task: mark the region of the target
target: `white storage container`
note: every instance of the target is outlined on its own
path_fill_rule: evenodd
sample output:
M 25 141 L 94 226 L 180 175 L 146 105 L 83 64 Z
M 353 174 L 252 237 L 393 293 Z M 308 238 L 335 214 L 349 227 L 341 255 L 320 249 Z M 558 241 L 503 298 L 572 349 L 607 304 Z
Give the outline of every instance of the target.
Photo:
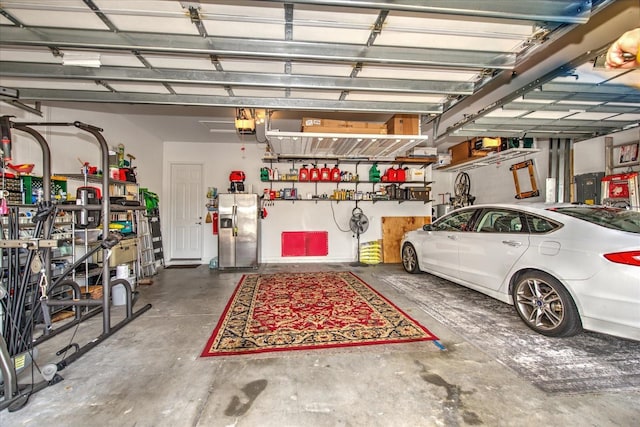
M 408 176 L 405 178 L 410 181 L 424 181 L 425 177 L 425 173 L 424 169 L 414 168 L 410 168 L 408 171 Z

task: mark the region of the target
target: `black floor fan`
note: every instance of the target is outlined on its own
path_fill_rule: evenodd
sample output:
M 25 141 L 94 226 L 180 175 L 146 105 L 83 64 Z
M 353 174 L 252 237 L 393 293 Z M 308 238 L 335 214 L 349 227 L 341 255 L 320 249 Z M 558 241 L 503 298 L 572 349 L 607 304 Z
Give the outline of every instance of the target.
M 363 212 L 362 209 L 356 206 L 352 211 L 352 215 L 349 222 L 349 226 L 351 231 L 356 234 L 357 242 L 357 262 L 351 265 L 358 266 L 362 265 L 360 258 L 360 235 L 367 231 L 369 225 L 369 221 L 367 217 Z

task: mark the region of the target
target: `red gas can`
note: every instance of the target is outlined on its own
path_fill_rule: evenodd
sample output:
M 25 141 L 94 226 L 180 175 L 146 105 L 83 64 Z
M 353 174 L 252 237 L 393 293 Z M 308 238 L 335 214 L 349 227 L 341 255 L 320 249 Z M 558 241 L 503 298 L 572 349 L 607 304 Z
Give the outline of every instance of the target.
M 310 170 L 310 181 L 319 181 L 320 179 L 320 171 L 315 164 L 314 164 L 312 168 Z
M 303 166 L 299 171 L 299 181 L 309 181 L 309 170 L 306 166 L 308 165 L 303 165 Z
M 330 175 L 331 181 L 338 182 L 341 180 L 341 175 L 340 170 L 336 164 L 331 170 L 331 174 Z
M 330 181 L 331 175 L 331 169 L 329 169 L 326 163 L 320 170 L 320 181 Z
M 397 181 L 400 182 L 405 182 L 406 180 L 406 170 L 403 168 L 399 168 L 397 172 Z
M 397 172 L 398 172 L 397 169 L 393 168 L 389 168 L 386 175 L 387 175 L 389 183 L 390 182 L 394 182 L 398 181 Z

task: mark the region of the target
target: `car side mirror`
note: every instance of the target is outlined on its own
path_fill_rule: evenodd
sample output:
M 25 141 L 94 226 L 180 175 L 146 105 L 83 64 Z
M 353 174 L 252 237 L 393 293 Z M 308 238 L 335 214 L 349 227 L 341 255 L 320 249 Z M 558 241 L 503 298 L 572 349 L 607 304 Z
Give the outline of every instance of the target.
M 424 231 L 431 231 L 432 229 L 432 225 L 430 224 L 425 224 L 425 226 L 424 224 L 422 228 L 423 230 Z

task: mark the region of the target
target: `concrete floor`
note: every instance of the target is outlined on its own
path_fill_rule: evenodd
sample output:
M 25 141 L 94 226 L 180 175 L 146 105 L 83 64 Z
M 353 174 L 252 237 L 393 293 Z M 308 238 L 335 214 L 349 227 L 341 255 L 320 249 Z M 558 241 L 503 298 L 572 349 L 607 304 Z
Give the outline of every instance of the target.
M 167 269 L 155 276 L 153 285 L 140 287 L 141 297 L 135 308 L 150 302 L 154 307 L 61 371 L 64 380 L 33 395 L 25 407 L 17 412 L 0 411 L 0 426 L 278 426 L 461 426 L 465 425 L 516 426 L 556 425 L 579 426 L 635 426 L 640 418 L 640 391 L 575 394 L 547 394 L 478 348 L 458 336 L 422 311 L 415 302 L 378 280 L 373 272 L 386 266 L 358 268 L 357 275 L 438 336 L 448 350 L 442 352 L 431 342 L 358 347 L 345 349 L 289 352 L 246 356 L 199 358 L 200 354 L 239 279 L 245 271 L 215 271 L 203 266 L 196 269 Z M 74 332 L 68 331 L 42 345 L 38 362 L 42 365 L 60 360 L 55 351 L 69 343 Z M 79 326 L 74 341 L 82 345 L 101 333 L 102 318 L 98 316 Z M 264 265 L 259 271 L 268 272 L 350 268 L 346 265 Z M 122 314 L 122 307 L 113 307 L 114 322 Z M 395 274 L 406 274 L 397 266 L 390 266 Z M 22 373 L 22 383 L 30 380 L 30 373 Z

